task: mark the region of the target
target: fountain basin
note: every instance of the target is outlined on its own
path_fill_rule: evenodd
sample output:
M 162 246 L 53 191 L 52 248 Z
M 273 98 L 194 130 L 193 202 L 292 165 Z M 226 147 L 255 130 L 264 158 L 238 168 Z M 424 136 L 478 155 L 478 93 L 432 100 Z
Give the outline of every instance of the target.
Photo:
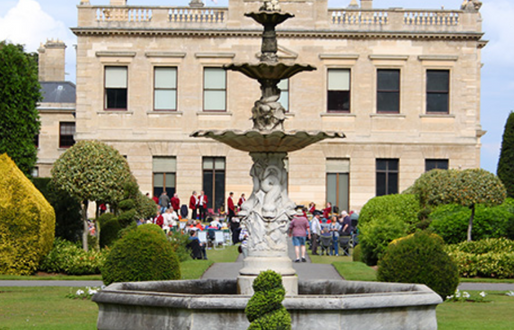
M 98 329 L 162 329 L 203 330 L 207 329 L 244 330 L 250 325 L 243 311 L 251 296 L 238 295 L 237 279 L 231 280 L 193 280 L 121 283 L 112 284 L 95 295 L 92 300 L 99 305 Z M 283 305 L 291 313 L 294 330 L 311 330 L 316 327 L 333 330 L 379 329 L 384 330 L 437 330 L 437 325 L 435 308 L 443 300 L 425 285 L 350 281 L 321 281 L 299 281 L 298 296 L 286 296 Z

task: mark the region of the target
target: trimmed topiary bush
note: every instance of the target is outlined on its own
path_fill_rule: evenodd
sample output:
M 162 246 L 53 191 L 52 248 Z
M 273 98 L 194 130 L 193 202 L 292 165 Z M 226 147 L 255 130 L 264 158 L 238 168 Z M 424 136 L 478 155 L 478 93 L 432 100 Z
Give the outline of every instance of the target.
M 369 266 L 375 266 L 383 254 L 392 240 L 405 236 L 408 232 L 408 225 L 399 217 L 393 214 L 384 214 L 380 221 L 376 220 L 363 224 L 359 224 L 360 231 L 359 236 L 359 244 L 362 250 L 362 261 Z
M 114 218 L 105 222 L 101 224 L 100 247 L 103 248 L 111 246 L 119 239 L 119 235 L 122 228 L 119 223 L 117 219 Z
M 355 247 L 352 252 L 352 260 L 355 262 L 362 262 L 362 248 L 360 244 L 356 246 Z
M 267 270 L 260 273 L 254 281 L 252 286 L 254 290 L 254 294 L 249 301 L 245 309 L 245 313 L 248 319 L 251 323 L 247 330 L 288 330 L 292 329 L 291 324 L 291 317 L 283 305 L 282 302 L 285 297 L 285 290 L 282 283 L 281 275 L 271 270 Z
M 127 231 L 125 235 L 114 244 L 101 271 L 103 280 L 106 285 L 116 282 L 143 281 L 172 280 L 181 279 L 180 265 L 177 257 L 166 237 L 163 231 L 158 226 L 151 224 L 140 225 L 136 230 Z
M 364 205 L 359 215 L 359 225 L 376 221 L 383 222 L 383 218 L 388 215 L 394 215 L 405 222 L 409 227 L 408 229 L 409 233 L 415 231 L 416 225 L 418 222 L 418 214 L 421 209 L 417 198 L 415 195 L 407 194 L 395 194 L 391 195 L 381 196 L 373 198 Z
M 34 273 L 37 269 L 42 258 L 51 250 L 54 239 L 55 227 L 55 214 L 53 209 L 43 196 L 7 155 L 3 154 L 0 159 L 0 274 L 27 275 Z
M 459 274 L 457 266 L 444 249 L 444 242 L 439 236 L 424 231 L 393 241 L 388 247 L 378 264 L 377 278 L 379 281 L 392 282 L 425 284 L 441 296 L 443 300 L 454 293 L 459 283 Z

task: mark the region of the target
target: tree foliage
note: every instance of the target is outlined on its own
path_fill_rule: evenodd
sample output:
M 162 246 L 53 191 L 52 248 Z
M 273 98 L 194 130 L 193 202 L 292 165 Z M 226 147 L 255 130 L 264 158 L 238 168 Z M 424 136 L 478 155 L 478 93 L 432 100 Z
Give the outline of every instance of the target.
M 514 198 L 514 130 L 514 112 L 511 112 L 506 122 L 502 139 L 501 151 L 498 165 L 497 170 L 497 174 L 505 186 L 507 193 L 508 197 Z
M 38 79 L 37 56 L 25 53 L 22 45 L 9 44 L 2 40 L 0 44 L 0 154 L 7 153 L 25 175 L 29 177 L 37 159 L 37 149 L 34 142 L 35 136 L 39 133 L 40 125 L 38 112 L 36 108 L 41 99 L 40 87 Z
M 80 141 L 62 154 L 54 164 L 52 171 L 53 182 L 57 188 L 64 190 L 82 202 L 83 209 L 82 209 L 84 225 L 83 246 L 87 251 L 87 209 L 88 201 L 94 201 L 98 203 L 105 203 L 116 204 L 124 198 L 124 188 L 126 183 L 135 180 L 131 173 L 126 159 L 114 148 L 98 141 Z
M 410 191 L 417 195 L 422 207 L 433 206 L 437 206 L 443 204 L 456 204 L 471 208 L 471 215 L 468 226 L 468 240 L 471 240 L 472 227 L 476 204 L 482 204 L 488 206 L 500 205 L 506 199 L 506 190 L 500 179 L 492 173 L 482 169 L 452 170 L 440 170 L 436 169 L 423 174 L 414 184 Z

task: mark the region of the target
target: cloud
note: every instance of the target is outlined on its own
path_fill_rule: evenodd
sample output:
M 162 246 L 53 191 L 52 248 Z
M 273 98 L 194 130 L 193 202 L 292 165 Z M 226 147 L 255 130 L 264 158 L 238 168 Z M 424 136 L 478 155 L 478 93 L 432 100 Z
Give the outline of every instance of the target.
M 47 13 L 43 11 L 39 3 L 34 0 L 19 0 L 17 4 L 12 8 L 2 17 L 0 17 L 0 40 L 7 40 L 13 43 L 25 45 L 26 51 L 36 51 L 41 43 L 43 43 L 48 39 L 59 39 L 65 42 L 69 46 L 73 43 L 74 38 L 70 30 L 66 27 L 64 23 L 55 19 Z
M 485 31 L 484 39 L 489 40 L 488 44 L 483 51 L 484 61 L 490 63 L 494 63 L 495 66 L 505 66 L 514 67 L 514 58 L 512 55 L 514 52 L 514 33 L 512 33 L 512 19 L 514 16 L 514 3 L 510 0 L 496 0 L 485 2 L 481 10 L 483 21 L 483 31 Z

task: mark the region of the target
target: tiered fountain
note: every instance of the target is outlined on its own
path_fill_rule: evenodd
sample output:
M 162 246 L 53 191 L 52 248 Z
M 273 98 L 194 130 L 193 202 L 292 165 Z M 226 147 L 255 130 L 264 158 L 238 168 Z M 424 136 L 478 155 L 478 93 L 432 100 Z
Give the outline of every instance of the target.
M 252 109 L 253 129 L 245 131 L 230 130 L 224 131 L 197 131 L 191 136 L 210 138 L 242 151 L 249 152 L 254 162 L 249 174 L 253 180 L 253 192 L 243 205 L 240 214 L 249 231 L 249 255 L 245 260 L 238 279 L 121 283 L 112 284 L 94 296 L 93 300 L 99 305 L 98 329 L 209 329 L 242 330 L 247 328 L 249 324 L 244 314 L 244 309 L 252 292 L 251 283 L 262 270 L 272 269 L 281 274 L 287 294 L 283 304 L 291 312 L 294 330 L 310 329 L 321 326 L 327 329 L 409 329 L 430 330 L 437 329 L 435 306 L 442 301 L 440 297 L 424 285 L 333 281 L 299 281 L 287 253 L 286 232 L 296 206 L 287 196 L 285 160 L 287 154 L 328 138 L 344 138 L 343 133 L 331 132 L 284 131 L 285 111 L 279 102 L 280 90 L 277 86 L 280 80 L 289 78 L 300 72 L 316 70 L 313 66 L 299 64 L 287 65 L 278 61 L 275 26 L 294 16 L 287 13 L 281 13 L 277 0 L 265 1 L 259 11 L 246 14 L 262 25 L 264 29 L 260 62 L 256 64 L 229 64 L 226 69 L 241 72 L 260 83 L 262 95 Z

